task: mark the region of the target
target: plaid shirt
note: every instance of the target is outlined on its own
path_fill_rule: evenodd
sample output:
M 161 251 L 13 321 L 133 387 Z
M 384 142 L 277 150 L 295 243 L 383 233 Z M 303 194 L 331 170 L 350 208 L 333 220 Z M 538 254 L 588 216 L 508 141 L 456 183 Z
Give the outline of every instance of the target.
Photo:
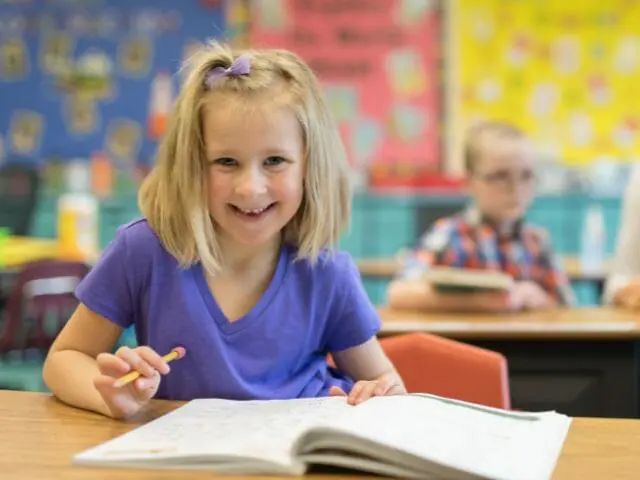
M 526 280 L 536 282 L 562 305 L 573 305 L 575 301 L 574 294 L 569 281 L 556 258 L 545 230 L 519 221 L 513 232 L 502 234 L 493 226 L 482 221 L 480 213 L 474 208 L 470 208 L 459 214 L 438 220 L 421 238 L 417 249 L 405 259 L 405 265 L 401 274 L 404 278 L 418 275 L 431 266 L 446 266 L 462 268 L 496 270 L 503 271 L 513 276 L 516 281 Z

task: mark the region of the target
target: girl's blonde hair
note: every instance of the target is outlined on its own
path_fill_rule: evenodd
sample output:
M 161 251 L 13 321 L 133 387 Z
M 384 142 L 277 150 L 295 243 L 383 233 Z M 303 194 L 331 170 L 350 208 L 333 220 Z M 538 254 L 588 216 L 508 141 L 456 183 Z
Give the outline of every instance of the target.
M 235 51 L 216 42 L 202 47 L 185 65 L 190 72 L 176 100 L 167 130 L 160 143 L 155 166 L 142 185 L 139 194 L 139 208 L 166 248 L 184 268 L 201 261 L 206 271 L 213 275 L 222 267 L 222 257 L 214 226 L 207 207 L 206 160 L 202 118 L 205 105 L 212 101 L 212 93 L 221 93 L 230 99 L 235 95 L 241 98 L 263 97 L 271 89 L 280 88 L 301 125 L 305 149 L 306 163 L 302 203 L 294 217 L 284 229 L 284 240 L 298 246 L 298 257 L 316 261 L 321 250 L 333 246 L 349 222 L 351 208 L 347 158 L 337 127 L 326 105 L 317 80 L 307 65 L 296 54 L 283 50 L 251 50 Z M 217 67 L 229 68 L 242 54 L 250 58 L 250 73 L 245 76 L 229 76 L 216 80 L 210 89 L 205 84 L 206 75 Z

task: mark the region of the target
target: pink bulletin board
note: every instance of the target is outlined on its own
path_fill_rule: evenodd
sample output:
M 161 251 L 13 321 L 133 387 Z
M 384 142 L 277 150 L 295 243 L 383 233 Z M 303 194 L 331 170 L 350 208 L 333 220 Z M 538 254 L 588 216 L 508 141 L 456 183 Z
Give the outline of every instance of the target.
M 285 48 L 301 56 L 317 74 L 338 124 L 348 153 L 354 176 L 368 189 L 391 187 L 421 187 L 440 175 L 440 85 L 439 62 L 440 14 L 436 0 L 380 0 L 356 1 L 329 0 L 254 0 L 251 4 L 250 42 L 254 48 Z

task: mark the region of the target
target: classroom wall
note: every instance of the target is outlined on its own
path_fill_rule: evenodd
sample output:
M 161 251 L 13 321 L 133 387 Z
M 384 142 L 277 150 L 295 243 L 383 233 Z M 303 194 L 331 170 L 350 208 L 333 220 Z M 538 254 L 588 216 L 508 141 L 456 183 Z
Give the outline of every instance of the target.
M 351 229 L 340 239 L 340 247 L 351 253 L 356 258 L 389 257 L 414 244 L 419 235 L 417 213 L 418 209 L 430 206 L 437 210 L 439 206 L 464 201 L 463 197 L 419 195 L 406 196 L 398 195 L 377 195 L 359 194 L 354 197 Z M 548 229 L 553 244 L 559 254 L 576 255 L 580 254 L 582 229 L 586 213 L 590 206 L 596 205 L 602 207 L 607 233 L 605 255 L 611 255 L 614 250 L 620 218 L 620 198 L 609 196 L 591 196 L 584 193 L 560 196 L 538 196 L 528 214 L 528 218 L 533 222 Z M 103 249 L 113 237 L 117 227 L 139 216 L 136 194 L 129 193 L 100 202 L 99 238 Z M 57 196 L 44 193 L 40 198 L 31 231 L 34 236 L 56 237 L 56 214 Z M 365 279 L 365 287 L 374 303 L 383 303 L 385 299 L 386 280 Z M 599 302 L 595 292 L 589 285 L 575 285 L 579 302 L 584 305 L 595 304 Z
M 556 9 L 551 0 L 481 0 L 477 19 L 469 13 L 470 0 L 415 2 L 392 0 L 377 2 L 314 2 L 254 0 L 249 12 L 247 0 L 189 0 L 177 4 L 169 0 L 128 2 L 97 0 L 79 6 L 78 2 L 33 0 L 0 6 L 0 105 L 0 134 L 6 157 L 40 165 L 45 179 L 32 228 L 33 236 L 55 237 L 57 196 L 62 192 L 61 175 L 65 161 L 79 156 L 87 161 L 97 148 L 109 156 L 115 169 L 109 191 L 101 203 L 100 242 L 103 247 L 111 240 L 117 226 L 138 216 L 136 190 L 141 175 L 137 168 L 151 166 L 160 129 L 154 132 L 153 110 L 150 106 L 154 81 L 159 73 L 170 71 L 172 86 L 178 88 L 180 78 L 175 72 L 193 40 L 201 41 L 210 36 L 268 46 L 290 46 L 319 69 L 321 79 L 352 160 L 354 179 L 360 188 L 354 200 L 352 227 L 340 244 L 357 258 L 387 257 L 414 243 L 419 235 L 415 213 L 419 207 L 448 201 L 448 194 L 432 193 L 425 185 L 447 185 L 446 170 L 451 152 L 447 147 L 463 123 L 452 125 L 452 120 L 467 120 L 477 114 L 508 116 L 511 100 L 493 96 L 493 102 L 479 104 L 463 90 L 465 83 L 493 72 L 494 86 L 511 78 L 512 67 L 499 52 L 503 41 L 518 40 L 514 27 L 493 21 L 506 15 L 513 19 L 513 25 L 528 28 L 527 41 L 513 44 L 542 56 L 526 68 L 530 78 L 551 67 L 543 53 L 553 46 L 555 35 L 564 32 L 577 42 L 601 42 L 607 32 L 613 32 L 614 13 L 622 8 L 620 1 L 602 7 L 608 23 L 584 34 L 601 2 L 588 0 L 589 9 L 571 7 Z M 539 196 L 528 215 L 531 220 L 548 229 L 553 243 L 560 254 L 579 254 L 583 218 L 589 205 L 598 204 L 603 208 L 607 233 L 607 254 L 613 251 L 620 213 L 619 193 L 628 177 L 618 161 L 590 164 L 584 155 L 593 145 L 587 144 L 578 163 L 567 157 L 543 165 Z M 70 57 L 76 61 L 97 49 L 113 62 L 106 91 L 83 88 L 62 92 L 51 72 L 51 59 Z M 461 36 L 480 31 L 484 20 L 493 28 L 506 28 L 508 34 L 484 45 L 494 53 L 488 56 L 476 56 L 474 48 L 483 48 L 482 42 L 458 42 Z M 133 73 L 121 53 L 139 40 L 143 68 Z M 367 290 L 376 304 L 384 301 L 384 281 L 366 280 Z M 599 53 L 601 61 L 611 61 L 617 36 Z M 580 302 L 595 303 L 598 299 L 577 285 Z M 551 36 L 540 34 L 532 22 L 545 20 Z M 568 14 L 575 20 L 560 33 L 558 21 Z M 603 110 L 594 108 L 588 111 L 595 128 Z M 18 13 L 28 20 L 23 27 L 8 21 Z M 577 176 L 592 188 L 570 188 Z M 554 130 L 544 117 L 536 117 L 546 132 Z M 527 101 L 520 99 L 518 115 L 526 116 Z M 450 68 L 465 58 L 465 69 L 457 73 Z M 561 98 L 568 76 L 554 88 Z M 125 127 L 113 142 L 114 125 Z M 14 141 L 16 125 L 22 125 L 18 143 Z M 619 81 L 628 82 L 632 76 L 617 73 Z M 626 32 L 636 24 L 627 22 L 620 31 Z M 343 68 L 356 61 L 362 69 Z M 365 100 L 373 98 L 382 101 L 372 105 Z M 471 63 L 466 59 L 478 57 L 482 62 Z M 562 122 L 556 114 L 549 121 Z M 397 194 L 389 188 L 403 187 Z

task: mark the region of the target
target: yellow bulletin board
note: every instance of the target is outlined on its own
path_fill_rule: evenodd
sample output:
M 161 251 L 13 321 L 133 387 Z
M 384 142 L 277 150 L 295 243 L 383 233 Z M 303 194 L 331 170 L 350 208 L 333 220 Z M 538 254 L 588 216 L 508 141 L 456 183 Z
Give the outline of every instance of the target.
M 620 162 L 640 161 L 640 0 L 583 0 L 579 2 L 551 0 L 453 0 L 448 7 L 448 55 L 450 63 L 449 134 L 450 172 L 460 171 L 460 143 L 465 130 L 474 121 L 485 118 L 507 120 L 524 129 L 532 138 L 546 156 L 571 166 L 585 166 L 594 161 L 605 158 Z

